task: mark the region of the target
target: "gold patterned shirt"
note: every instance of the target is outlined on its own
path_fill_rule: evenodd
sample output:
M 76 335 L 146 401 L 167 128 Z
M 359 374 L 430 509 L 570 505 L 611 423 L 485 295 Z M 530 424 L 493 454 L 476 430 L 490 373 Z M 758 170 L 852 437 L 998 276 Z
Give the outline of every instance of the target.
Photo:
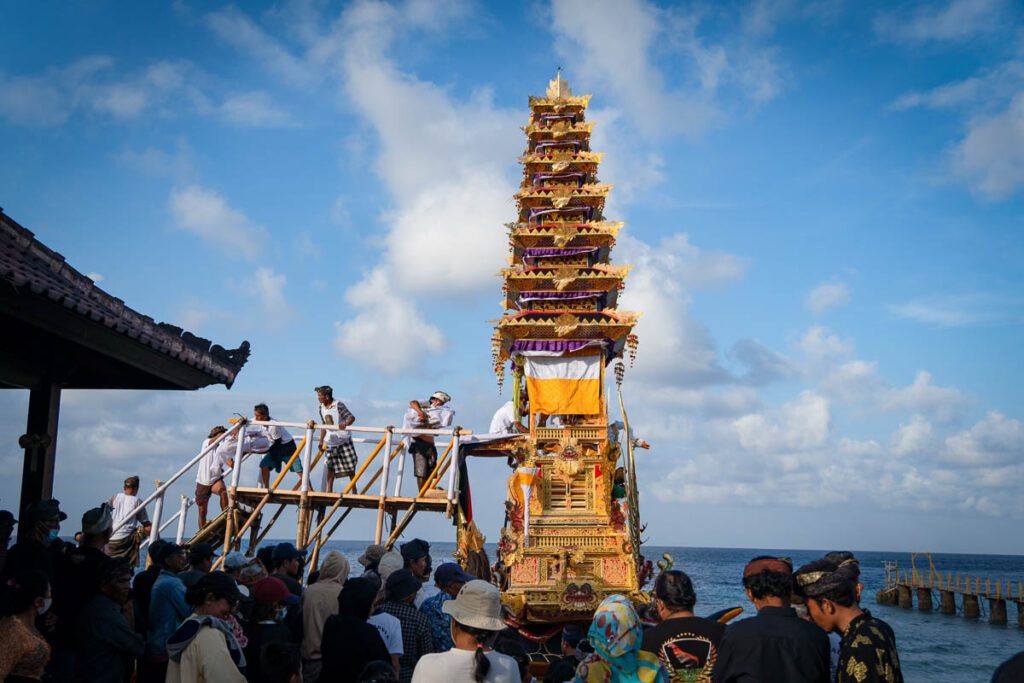
M 889 625 L 873 616 L 866 610 L 861 614 L 852 620 L 842 639 L 837 670 L 837 683 L 903 683 L 894 634 Z

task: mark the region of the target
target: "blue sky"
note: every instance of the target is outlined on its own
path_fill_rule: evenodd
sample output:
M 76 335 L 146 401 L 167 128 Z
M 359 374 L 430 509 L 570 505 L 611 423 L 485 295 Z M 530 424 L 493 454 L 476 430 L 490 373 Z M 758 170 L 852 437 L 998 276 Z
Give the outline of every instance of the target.
M 641 455 L 642 513 L 657 544 L 1024 552 L 1017 530 L 1024 515 L 1024 432 L 1019 394 L 1024 313 L 1022 216 L 1024 180 L 1024 25 L 1019 4 L 986 0 L 894 4 L 771 1 L 671 4 L 624 1 L 579 3 L 370 2 L 190 3 L 20 3 L 7 9 L 0 37 L 8 48 L 0 59 L 0 206 L 83 272 L 139 310 L 230 346 L 250 339 L 254 354 L 233 389 L 184 394 L 68 392 L 63 405 L 56 494 L 74 516 L 116 490 L 124 472 L 164 478 L 191 454 L 210 427 L 264 399 L 281 419 L 306 420 L 315 409 L 311 387 L 331 382 L 363 425 L 397 423 L 403 402 L 441 388 L 451 392 L 462 425 L 482 431 L 501 402 L 489 366 L 489 319 L 497 317 L 506 222 L 511 220 L 528 94 L 541 94 L 560 65 L 576 93 L 593 93 L 594 149 L 607 152 L 601 178 L 616 185 L 606 214 L 627 221 L 613 258 L 634 265 L 622 305 L 642 311 L 639 357 L 624 386 L 631 420 L 653 448 Z M 2 394 L 3 467 L 15 472 L 27 394 Z M 501 463 L 482 463 L 473 472 L 479 499 L 503 495 Z M 501 505 L 477 504 L 484 534 L 497 539 Z M 373 518 L 353 515 L 344 537 L 369 537 Z M 415 531 L 435 539 L 451 535 L 439 520 L 421 520 Z M 4 504 L 17 498 L 16 480 L 0 483 Z

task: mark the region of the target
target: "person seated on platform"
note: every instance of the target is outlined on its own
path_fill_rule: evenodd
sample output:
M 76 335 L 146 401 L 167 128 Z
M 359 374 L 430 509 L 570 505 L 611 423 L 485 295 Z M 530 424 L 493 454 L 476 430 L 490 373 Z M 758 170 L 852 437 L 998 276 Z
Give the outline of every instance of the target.
M 211 572 L 187 590 L 186 600 L 195 609 L 167 639 L 166 650 L 169 660 L 165 681 L 169 683 L 199 683 L 205 681 L 223 683 L 245 683 L 243 672 L 246 666 L 244 653 L 231 628 L 225 620 L 234 610 L 242 596 L 238 592 L 234 581 L 223 572 Z
M 410 407 L 403 418 L 403 429 L 440 429 L 451 425 L 454 417 L 455 411 L 445 405 L 451 401 L 451 396 L 444 391 L 435 391 L 424 405 L 416 399 L 409 402 Z M 436 466 L 438 457 L 434 435 L 425 434 L 404 437 L 403 442 L 414 460 L 414 472 L 418 486 L 417 491 L 421 490 Z
M 77 655 L 75 677 L 75 682 L 90 683 L 102 682 L 119 683 L 127 680 L 134 669 L 135 659 L 142 657 L 145 650 L 145 643 L 142 636 L 134 629 L 134 610 L 132 605 L 130 581 L 132 569 L 125 558 L 106 558 L 99 568 L 98 581 L 99 591 L 83 606 L 76 624 L 76 645 Z
M 519 408 L 519 421 L 515 417 L 515 407 L 512 401 L 506 402 L 493 416 L 487 433 L 493 435 L 502 434 L 520 434 L 529 432 L 529 428 L 522 424 L 522 418 L 529 415 L 529 402 L 527 392 L 523 391 L 520 395 Z
M 415 538 L 400 546 L 401 555 L 403 559 L 403 567 L 409 569 L 417 580 L 422 584 L 415 600 L 415 605 L 418 609 L 424 600 L 437 594 L 439 590 L 436 586 L 429 583 L 429 578 L 431 570 L 430 544 L 422 539 Z
M 112 557 L 125 557 L 134 569 L 138 564 L 140 542 L 150 533 L 151 525 L 148 514 L 144 508 L 139 508 L 141 501 L 138 496 L 140 480 L 138 476 L 130 476 L 124 480 L 122 493 L 115 494 L 109 501 L 113 509 L 113 532 L 107 546 L 107 554 Z M 140 524 L 142 528 L 141 534 L 136 530 Z
M 192 544 L 188 550 L 188 568 L 177 576 L 185 584 L 186 588 L 194 584 L 211 571 L 217 556 L 213 545 L 205 542 Z
M 836 683 L 902 683 L 903 679 L 893 631 L 889 625 L 858 606 L 859 567 L 856 560 L 852 558 L 839 563 L 826 559 L 813 561 L 800 568 L 794 575 L 797 594 L 804 599 L 811 619 L 827 633 L 839 632 L 842 637 L 836 675 Z
M 323 636 L 318 648 L 322 655 L 322 672 L 319 679 L 325 681 L 355 681 L 365 665 L 372 661 L 385 660 L 389 657 L 387 649 L 377 629 L 366 622 L 372 611 L 378 592 L 375 584 L 370 579 L 359 577 L 348 580 L 336 598 L 336 614 L 327 618 L 323 626 Z
M 342 402 L 334 399 L 332 386 L 324 385 L 315 388 L 319 405 L 318 409 L 321 423 L 338 426 L 339 430 L 321 430 L 319 447 L 325 454 L 327 477 L 327 491 L 332 492 L 335 478 L 346 476 L 353 480 L 358 459 L 351 435 L 344 429 L 354 423 L 355 418 Z
M 489 583 L 481 580 L 472 580 L 464 585 L 456 598 L 442 605 L 443 611 L 451 617 L 451 629 L 455 647 L 445 652 L 425 655 L 417 663 L 412 679 L 416 683 L 431 683 L 435 681 L 469 681 L 493 683 L 519 683 L 522 679 L 517 662 L 513 658 L 490 649 L 496 635 L 506 627 L 502 618 L 500 591 Z
M 350 573 L 350 565 L 348 559 L 339 551 L 331 550 L 325 556 L 320 566 L 319 576 L 316 582 L 307 585 L 301 599 L 303 631 L 301 654 L 303 662 L 303 680 L 308 681 L 315 681 L 319 678 L 322 661 L 322 655 L 320 647 L 325 623 L 329 617 L 338 613 L 338 596 Z
M 654 605 L 660 623 L 644 633 L 641 649 L 657 656 L 668 671 L 671 680 L 700 681 L 704 683 L 710 683 L 711 675 L 717 656 L 717 647 L 725 630 L 725 624 L 694 616 L 693 611 L 697 598 L 690 579 L 683 571 L 671 570 L 662 572 L 656 579 L 654 589 Z
M 434 573 L 436 587 L 440 590 L 436 594 L 423 600 L 419 608 L 422 613 L 426 616 L 430 625 L 437 652 L 445 652 L 455 645 L 451 635 L 451 617 L 441 609 L 444 604 L 457 596 L 463 585 L 475 578 L 466 573 L 456 562 L 447 562 L 440 565 Z
M 260 462 L 260 480 L 263 488 L 269 488 L 269 473 L 272 468 L 276 472 L 280 472 L 283 465 L 287 463 L 295 452 L 294 438 L 285 427 L 273 425 L 260 427 L 263 434 L 270 442 L 270 448 L 264 455 Z M 257 421 L 271 421 L 268 407 L 264 402 L 254 406 L 254 416 Z M 297 457 L 289 470 L 301 474 L 302 470 L 301 458 Z
M 829 683 L 829 643 L 824 631 L 799 617 L 789 603 L 794 590 L 791 560 L 760 555 L 749 562 L 743 571 L 743 585 L 748 598 L 756 606 L 757 614 L 728 626 L 720 642 L 712 677 L 715 683 L 729 683 L 735 681 L 785 681 L 795 683 Z
M 274 577 L 267 577 L 254 585 L 251 592 L 252 604 L 249 616 L 242 628 L 247 641 L 243 648 L 247 664 L 245 674 L 249 681 L 258 682 L 263 680 L 260 656 L 261 649 L 268 643 L 291 643 L 291 632 L 284 622 L 288 605 L 297 603 L 298 599 L 288 589 L 283 582 Z
M 411 680 L 418 661 L 423 656 L 434 652 L 435 648 L 429 624 L 425 616 L 412 604 L 421 585 L 409 569 L 397 569 L 387 577 L 385 599 L 380 605 L 380 611 L 397 618 L 400 622 L 403 645 L 403 652 L 399 659 L 399 680 L 403 683 L 407 683 Z

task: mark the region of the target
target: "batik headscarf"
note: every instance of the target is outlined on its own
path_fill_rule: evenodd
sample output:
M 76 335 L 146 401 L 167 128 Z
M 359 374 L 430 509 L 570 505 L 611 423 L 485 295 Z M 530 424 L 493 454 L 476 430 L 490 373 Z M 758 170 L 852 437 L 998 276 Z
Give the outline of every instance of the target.
M 589 641 L 594 650 L 578 667 L 574 683 L 667 683 L 667 675 L 660 661 L 653 654 L 641 651 L 642 629 L 640 621 L 632 605 L 623 595 L 613 595 L 605 599 L 596 610 L 588 634 Z

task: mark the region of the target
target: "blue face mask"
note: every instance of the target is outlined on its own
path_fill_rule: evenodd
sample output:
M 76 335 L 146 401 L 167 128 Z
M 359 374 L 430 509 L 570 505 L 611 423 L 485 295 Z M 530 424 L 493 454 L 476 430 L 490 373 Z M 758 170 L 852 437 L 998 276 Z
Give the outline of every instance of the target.
M 46 539 L 47 544 L 51 543 L 58 539 L 59 530 L 55 529 L 48 530 L 48 533 Z
M 287 607 L 279 607 L 275 612 L 275 622 L 283 622 L 286 616 L 287 612 Z

